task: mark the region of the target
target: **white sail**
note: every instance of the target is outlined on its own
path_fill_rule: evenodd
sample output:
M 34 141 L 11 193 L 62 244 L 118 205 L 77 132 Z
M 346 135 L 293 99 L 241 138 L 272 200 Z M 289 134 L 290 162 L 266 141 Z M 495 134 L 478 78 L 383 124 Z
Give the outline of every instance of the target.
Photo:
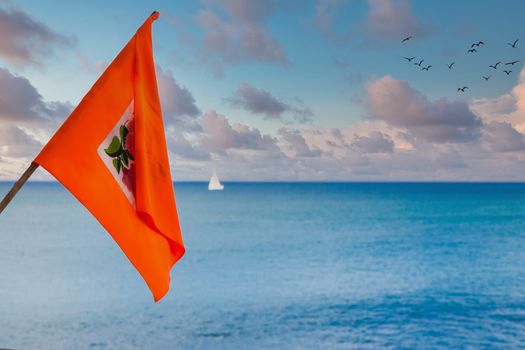
M 213 174 L 211 178 L 210 179 L 208 187 L 209 190 L 223 190 L 224 188 L 224 187 L 220 182 L 217 176 L 215 171 L 213 171 Z

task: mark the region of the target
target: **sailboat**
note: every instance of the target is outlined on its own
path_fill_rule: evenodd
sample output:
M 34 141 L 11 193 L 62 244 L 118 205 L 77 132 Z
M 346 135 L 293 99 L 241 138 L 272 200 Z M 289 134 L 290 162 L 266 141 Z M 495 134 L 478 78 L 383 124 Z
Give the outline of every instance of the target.
M 208 189 L 211 190 L 223 190 L 224 188 L 224 187 L 220 182 L 215 171 L 216 170 L 214 170 L 209 182 Z

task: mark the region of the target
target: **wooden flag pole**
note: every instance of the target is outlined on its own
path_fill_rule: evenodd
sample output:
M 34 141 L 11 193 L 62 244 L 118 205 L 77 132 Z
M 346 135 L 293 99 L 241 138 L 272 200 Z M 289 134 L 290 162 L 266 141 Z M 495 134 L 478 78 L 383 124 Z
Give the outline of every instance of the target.
M 25 172 L 22 175 L 14 184 L 11 189 L 2 200 L 0 203 L 0 215 L 20 189 L 39 166 L 37 163 L 32 162 Z

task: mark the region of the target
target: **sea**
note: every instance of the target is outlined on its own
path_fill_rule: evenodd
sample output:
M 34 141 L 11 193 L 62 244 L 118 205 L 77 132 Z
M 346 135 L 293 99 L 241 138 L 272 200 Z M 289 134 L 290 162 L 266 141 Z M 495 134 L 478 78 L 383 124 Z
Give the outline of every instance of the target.
M 78 201 L 58 183 L 28 183 L 0 217 L 0 348 L 24 349 L 525 349 L 525 183 L 225 183 L 225 191 L 207 191 L 207 183 L 175 183 L 174 187 L 187 254 L 173 267 L 171 291 L 158 303 L 154 303 L 149 289 L 110 236 Z M 0 183 L 0 197 L 8 191 L 11 183 Z

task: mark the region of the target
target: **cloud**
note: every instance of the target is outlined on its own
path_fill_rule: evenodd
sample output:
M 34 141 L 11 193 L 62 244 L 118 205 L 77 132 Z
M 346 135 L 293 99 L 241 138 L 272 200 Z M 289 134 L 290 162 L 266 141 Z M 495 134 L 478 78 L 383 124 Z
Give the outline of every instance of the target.
M 276 98 L 270 93 L 264 90 L 255 88 L 245 83 L 243 83 L 237 90 L 229 100 L 233 105 L 241 107 L 255 114 L 262 114 L 269 119 L 276 119 L 280 118 L 282 113 L 289 109 L 289 106 Z
M 442 152 L 431 153 L 429 158 L 431 158 L 432 162 L 432 168 L 438 171 L 448 170 L 453 169 L 462 169 L 469 168 L 465 160 L 460 153 L 456 150 L 451 150 L 446 150 Z
M 341 17 L 342 8 L 349 0 L 318 0 L 315 7 L 314 23 L 324 37 L 335 42 L 341 42 L 349 39 L 349 33 L 342 34 L 337 31 L 335 23 L 337 19 Z
M 413 150 L 414 146 L 401 135 L 399 129 L 392 127 L 381 121 L 373 120 L 364 120 L 357 123 L 344 127 L 330 128 L 324 128 L 314 127 L 301 129 L 301 133 L 309 147 L 313 149 L 319 149 L 325 158 L 340 159 L 344 159 L 351 154 L 361 154 L 366 156 L 366 158 L 383 158 L 396 152 Z
M 281 64 L 287 64 L 287 58 L 284 50 L 280 43 L 270 34 L 265 26 L 265 21 L 278 7 L 275 3 L 269 0 L 240 1 L 236 0 L 217 0 L 205 2 L 211 5 L 218 5 L 226 14 L 226 18 L 221 17 L 211 9 L 201 10 L 196 17 L 197 23 L 204 29 L 204 44 L 207 50 L 214 55 L 223 63 L 234 63 L 250 61 L 256 61 Z
M 203 131 L 200 118 L 201 113 L 191 92 L 176 81 L 171 70 L 164 70 L 161 66 L 157 65 L 156 70 L 159 94 L 163 111 L 163 115 L 166 126 L 166 133 L 168 146 L 170 150 L 175 157 L 189 160 L 204 161 L 209 160 L 211 157 L 209 152 L 199 145 L 195 136 Z
M 40 66 L 43 59 L 52 56 L 55 50 L 62 47 L 71 47 L 75 44 L 73 39 L 52 31 L 49 27 L 33 18 L 21 10 L 17 8 L 4 9 L 0 7 L 0 58 L 16 66 L 21 67 L 31 65 Z
M 394 143 L 390 137 L 386 135 L 379 131 L 372 131 L 366 136 L 361 136 L 355 135 L 354 139 L 350 145 L 358 149 L 364 153 L 389 153 L 393 152 Z
M 229 15 L 236 20 L 243 22 L 260 22 L 274 11 L 276 4 L 270 0 L 253 0 L 249 1 L 241 0 L 205 0 L 204 3 L 211 4 L 217 4 L 225 8 Z
M 60 102 L 45 102 L 35 87 L 26 78 L 12 74 L 9 70 L 0 67 L 0 122 L 23 123 L 47 123 L 57 119 L 61 119 L 71 111 L 71 107 L 69 104 Z
M 507 93 L 497 98 L 489 98 L 475 99 L 470 105 L 471 109 L 481 116 L 486 118 L 490 118 L 497 115 L 501 116 L 512 112 L 516 110 L 516 96 L 511 93 Z
M 83 70 L 88 73 L 95 76 L 99 76 L 106 70 L 110 63 L 109 61 L 99 60 L 94 62 L 90 61 L 86 55 L 79 51 L 75 51 L 75 57 Z
M 174 156 L 189 159 L 203 161 L 211 159 L 210 153 L 203 149 L 199 144 L 195 144 L 191 142 L 187 139 L 182 131 L 176 128 L 167 132 L 167 140 L 168 146 Z
M 160 98 L 164 116 L 168 124 L 173 123 L 177 126 L 191 126 L 192 121 L 202 113 L 197 106 L 193 96 L 185 87 L 181 87 L 174 78 L 171 70 L 163 70 L 160 66 L 156 66 L 157 79 Z
M 46 102 L 32 84 L 26 78 L 12 74 L 9 70 L 0 67 L 0 156 L 5 160 L 0 170 L 0 178 L 12 178 L 20 175 L 20 171 L 27 167 L 28 159 L 34 158 L 45 142 L 58 127 L 60 123 L 71 111 L 72 107 L 69 103 L 59 102 Z
M 302 106 L 293 106 L 280 100 L 267 91 L 262 89 L 258 89 L 243 82 L 240 86 L 227 101 L 228 101 L 235 106 L 241 107 L 250 112 L 255 114 L 264 115 L 265 119 L 278 119 L 283 120 L 283 114 L 287 113 L 291 113 L 297 122 L 305 122 L 310 120 L 313 114 L 309 108 Z M 301 103 L 300 99 L 298 102 Z
M 498 97 L 492 99 L 488 98 L 474 100 L 471 105 L 471 108 L 478 114 L 488 121 L 500 121 L 504 120 L 511 123 L 518 131 L 525 132 L 525 65 L 521 71 L 516 85 L 509 92 L 505 93 Z
M 23 129 L 15 126 L 0 127 L 0 155 L 7 157 L 35 157 L 43 146 L 43 144 L 30 135 Z
M 287 127 L 273 132 L 264 132 L 254 126 L 237 123 L 212 109 L 202 115 L 190 91 L 175 80 L 171 71 L 158 69 L 159 87 L 166 119 L 166 136 L 176 180 L 205 180 L 215 166 L 223 180 L 324 180 L 389 181 L 485 181 L 490 180 L 523 181 L 525 172 L 525 130 L 519 128 L 525 120 L 525 72 L 512 90 L 496 99 L 472 102 L 472 109 L 463 101 L 430 100 L 407 83 L 388 76 L 366 83 L 366 107 L 369 117 L 356 123 L 336 128 L 324 128 L 311 125 L 299 129 Z M 66 103 L 45 101 L 28 80 L 5 69 L 0 70 L 0 179 L 12 179 L 19 175 L 42 146 L 60 120 L 72 108 Z M 286 109 L 278 114 L 285 120 L 294 113 L 284 107 L 298 108 L 299 102 L 283 100 L 267 91 L 247 85 L 254 95 L 234 93 L 242 102 L 240 106 L 255 114 L 270 113 L 265 103 L 252 105 L 252 101 L 276 102 Z
M 508 122 L 503 122 L 493 121 L 486 125 L 484 129 L 485 133 L 490 149 L 495 152 L 512 152 L 525 150 L 525 135 L 519 132 Z
M 456 142 L 467 142 L 479 138 L 482 120 L 470 110 L 468 105 L 462 101 L 450 101 L 443 99 L 431 101 L 418 91 L 412 88 L 407 82 L 397 80 L 389 76 L 386 76 L 366 84 L 367 99 L 366 104 L 371 118 L 381 120 L 392 126 L 407 129 L 414 137 L 424 140 L 437 143 Z
M 308 146 L 305 139 L 299 130 L 295 129 L 285 128 L 279 128 L 278 133 L 283 139 L 287 145 L 295 155 L 297 157 L 317 157 L 321 156 L 321 150 L 317 149 L 313 149 Z
M 431 25 L 424 23 L 416 17 L 412 10 L 411 4 L 411 0 L 368 0 L 370 11 L 366 20 L 362 26 L 367 35 L 375 39 L 379 39 L 387 41 L 399 41 L 405 37 L 411 35 L 415 38 L 421 38 L 426 36 L 434 29 Z
M 314 24 L 325 38 L 339 44 L 347 42 L 353 38 L 364 38 L 364 43 L 371 45 L 377 45 L 378 41 L 384 42 L 388 41 L 393 42 L 398 42 L 407 36 L 413 36 L 415 40 L 426 37 L 436 29 L 431 24 L 425 23 L 418 18 L 413 12 L 411 4 L 411 0 L 368 0 L 369 10 L 365 19 L 353 25 L 349 25 L 347 21 L 343 22 L 345 12 L 352 11 L 352 9 L 344 7 L 351 1 L 347 0 L 317 0 L 313 20 Z
M 214 110 L 208 110 L 202 117 L 201 123 L 204 133 L 199 142 L 203 147 L 211 152 L 222 154 L 231 149 L 258 150 L 265 150 L 273 152 L 280 152 L 276 144 L 276 139 L 269 135 L 262 135 L 260 131 L 256 128 L 251 128 L 245 125 L 238 123 L 231 125 L 225 116 L 220 115 Z

